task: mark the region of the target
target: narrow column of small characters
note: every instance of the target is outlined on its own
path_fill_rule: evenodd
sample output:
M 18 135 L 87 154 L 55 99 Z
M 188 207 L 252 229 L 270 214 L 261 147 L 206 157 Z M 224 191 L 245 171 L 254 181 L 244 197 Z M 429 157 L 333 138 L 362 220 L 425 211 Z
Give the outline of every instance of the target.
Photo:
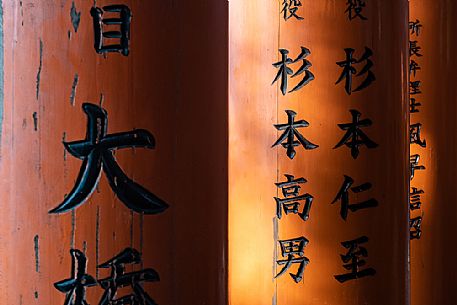
M 422 124 L 416 120 L 415 114 L 419 113 L 422 105 L 420 101 L 421 89 L 421 82 L 417 75 L 421 69 L 419 62 L 423 55 L 417 39 L 420 35 L 422 30 L 422 23 L 417 19 L 409 22 L 409 32 L 410 36 L 409 45 L 409 54 L 410 58 L 409 65 L 409 79 L 410 117 L 410 129 L 409 127 L 411 149 L 414 146 L 420 149 L 426 148 L 426 140 L 421 137 Z M 410 240 L 417 240 L 421 238 L 422 232 L 422 227 L 423 215 L 420 213 L 422 204 L 421 197 L 424 193 L 423 188 L 419 188 L 415 184 L 410 187 L 409 199 L 410 217 L 409 225 L 410 229 Z M 411 184 L 413 183 L 416 171 L 425 170 L 425 166 L 420 165 L 420 153 L 410 155 L 410 176 Z

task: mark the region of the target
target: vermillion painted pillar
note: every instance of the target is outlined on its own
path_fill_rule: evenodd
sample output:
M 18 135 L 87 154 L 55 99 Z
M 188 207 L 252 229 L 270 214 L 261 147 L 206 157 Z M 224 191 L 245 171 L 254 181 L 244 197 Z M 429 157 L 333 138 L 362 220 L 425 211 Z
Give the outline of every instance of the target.
M 456 304 L 457 294 L 454 287 L 457 280 L 457 271 L 453 260 L 457 254 L 455 226 L 457 216 L 455 182 L 456 165 L 453 161 L 457 152 L 457 139 L 454 134 L 457 127 L 455 117 L 457 110 L 456 102 L 455 73 L 457 62 L 454 54 L 457 49 L 455 38 L 455 19 L 457 15 L 457 4 L 453 1 L 424 1 L 410 0 L 411 42 L 411 83 L 417 83 L 411 87 L 412 92 L 416 86 L 416 94 L 411 94 L 410 103 L 421 104 L 414 107 L 415 111 L 411 113 L 411 124 L 421 124 L 420 140 L 424 145 L 418 145 L 417 141 L 411 145 L 411 153 L 421 155 L 421 165 L 426 168 L 417 172 L 411 183 L 411 193 L 415 188 L 424 192 L 411 197 L 411 219 L 422 217 L 421 232 L 420 239 L 411 240 L 411 305 L 440 304 L 447 305 Z
M 227 116 L 228 82 L 227 3 L 211 1 L 169 1 L 101 0 L 96 1 L 4 0 L 2 4 L 2 34 L 1 101 L 0 218 L 0 293 L 2 304 L 37 304 L 60 305 L 71 299 L 79 304 L 109 304 L 122 297 L 147 299 L 146 294 L 158 304 L 224 304 L 226 300 L 227 198 Z M 160 198 L 168 205 L 148 206 L 143 203 L 157 202 L 145 189 Z M 99 45 L 95 36 L 100 25 L 105 33 Z M 75 194 L 70 192 L 79 181 L 82 186 Z M 125 248 L 125 257 L 112 261 Z M 115 53 L 102 48 L 112 44 Z M 133 15 L 129 31 L 129 11 Z M 115 163 L 126 173 L 124 178 Z M 97 168 L 103 160 L 103 170 Z M 124 266 L 126 275 L 120 276 Z M 72 249 L 74 269 L 72 274 Z
M 256 304 L 403 305 L 409 303 L 408 254 L 408 199 L 409 163 L 407 84 L 407 1 L 390 0 L 366 1 L 364 7 L 352 7 L 344 1 L 301 1 L 301 7 L 294 1 L 235 1 L 230 1 L 229 199 L 229 297 L 231 305 Z M 359 124 L 343 125 L 357 120 L 357 113 L 361 113 Z M 312 203 L 308 220 L 306 210 L 311 197 Z M 344 83 L 350 77 L 353 83 Z M 353 137 L 345 138 L 347 132 Z

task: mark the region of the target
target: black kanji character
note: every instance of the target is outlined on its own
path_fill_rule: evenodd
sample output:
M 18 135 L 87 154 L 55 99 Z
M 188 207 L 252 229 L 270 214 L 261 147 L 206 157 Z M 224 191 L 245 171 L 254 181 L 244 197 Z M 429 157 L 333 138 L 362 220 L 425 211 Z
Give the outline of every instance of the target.
M 300 264 L 297 273 L 289 273 L 293 280 L 297 283 L 301 281 L 303 277 L 304 270 L 306 266 L 309 262 L 308 258 L 304 256 L 304 249 L 309 242 L 306 238 L 302 236 L 303 237 L 292 239 L 279 241 L 281 249 L 281 253 L 282 257 L 287 257 L 287 259 L 277 261 L 277 265 L 284 265 L 283 269 L 274 277 L 277 278 L 284 274 L 293 264 Z
M 420 209 L 422 204 L 421 199 L 421 195 L 424 194 L 424 191 L 419 189 L 415 187 L 412 187 L 412 190 L 410 190 L 410 195 L 409 193 L 410 200 L 410 204 L 409 202 L 410 208 L 411 211 Z
M 412 180 L 414 178 L 416 169 L 417 170 L 424 170 L 426 169 L 425 166 L 421 165 L 419 165 L 420 157 L 420 155 L 416 154 L 411 156 L 410 157 L 410 180 Z
M 421 94 L 422 93 L 420 89 L 421 81 L 410 81 L 409 84 L 409 93 L 410 95 L 414 95 Z
M 284 198 L 280 198 L 276 197 L 274 198 L 277 204 L 277 216 L 280 220 L 282 217 L 282 211 L 283 209 L 286 215 L 290 213 L 297 214 L 301 219 L 305 221 L 309 219 L 309 214 L 312 206 L 313 196 L 307 193 L 303 195 L 299 195 L 301 187 L 300 184 L 304 184 L 308 181 L 302 177 L 302 178 L 295 179 L 294 175 L 285 174 L 287 181 L 275 183 L 278 188 L 280 188 Z M 304 201 L 303 211 L 299 213 L 300 201 Z
M 417 45 L 418 41 L 409 41 L 409 53 L 410 57 L 415 56 L 419 57 L 423 56 L 423 55 L 419 53 L 421 49 L 421 47 Z
M 318 145 L 313 144 L 305 138 L 297 130 L 297 128 L 308 127 L 309 123 L 305 120 L 295 121 L 296 112 L 290 110 L 286 110 L 288 117 L 288 124 L 278 124 L 274 125 L 277 130 L 284 130 L 284 132 L 276 142 L 272 146 L 272 147 L 276 146 L 280 144 L 287 149 L 287 156 L 292 160 L 296 154 L 295 147 L 301 144 L 306 150 L 310 150 L 318 148 Z M 296 137 L 298 141 L 295 140 L 295 136 Z
M 129 273 L 125 272 L 125 264 L 141 264 L 141 254 L 136 250 L 131 248 L 127 248 L 110 260 L 98 266 L 98 268 L 111 268 L 111 276 L 107 278 L 99 280 L 100 285 L 105 291 L 99 304 L 100 305 L 158 305 L 144 290 L 142 286 L 143 282 L 156 282 L 160 280 L 159 275 L 154 269 L 146 269 Z M 129 286 L 133 289 L 133 293 L 116 299 L 118 289 Z
M 91 16 L 93 17 L 93 21 L 95 40 L 94 46 L 97 53 L 120 52 L 126 57 L 129 53 L 130 27 L 132 15 L 130 9 L 124 5 L 110 5 L 108 6 L 104 6 L 103 9 L 96 7 L 92 7 L 91 12 Z M 119 44 L 104 45 L 105 39 L 119 39 Z M 103 18 L 104 11 L 111 14 L 119 13 L 119 17 L 115 18 Z M 120 27 L 118 30 L 104 31 L 106 26 L 116 26 Z
M 373 66 L 373 62 L 369 59 L 373 54 L 372 50 L 365 46 L 365 52 L 359 60 L 353 57 L 354 49 L 350 48 L 344 49 L 346 56 L 346 60 L 337 62 L 335 63 L 343 69 L 343 71 L 338 79 L 335 84 L 340 83 L 345 78 L 345 91 L 349 96 L 353 92 L 361 91 L 362 90 L 369 86 L 372 82 L 376 80 L 375 76 L 371 69 Z M 357 77 L 362 75 L 367 73 L 367 75 L 363 82 L 354 90 L 352 90 L 352 77 L 355 73 Z M 366 61 L 365 67 L 364 65 L 358 74 L 356 68 L 352 65 L 364 62 L 362 61 Z
M 345 12 L 349 15 L 348 16 L 349 20 L 352 20 L 358 17 L 363 20 L 367 20 L 367 18 L 361 14 L 366 5 L 365 1 L 363 0 L 348 0 L 347 3 L 347 8 Z
M 421 133 L 422 125 L 421 123 L 417 123 L 415 124 L 411 124 L 410 127 L 410 144 L 416 144 L 420 146 L 425 148 L 426 146 L 426 140 L 422 140 L 421 137 Z
M 289 50 L 283 49 L 278 49 L 281 54 L 281 61 L 273 64 L 274 67 L 279 69 L 279 70 L 272 83 L 272 85 L 281 78 L 280 88 L 283 95 L 287 94 L 288 82 L 288 78 L 290 74 L 292 79 L 293 78 L 302 74 L 305 73 L 303 78 L 289 93 L 296 91 L 300 89 L 309 83 L 315 78 L 313 73 L 308 70 L 312 65 L 311 62 L 306 59 L 307 56 L 311 54 L 310 50 L 304 47 L 301 47 L 301 52 L 294 61 L 288 57 Z M 294 73 L 292 69 L 287 66 L 295 63 L 301 60 L 303 65 Z
M 66 150 L 76 157 L 83 160 L 83 163 L 75 185 L 71 192 L 59 206 L 50 211 L 50 213 L 60 213 L 67 212 L 74 209 L 85 202 L 93 192 L 97 185 L 103 169 L 109 181 L 111 187 L 120 200 L 130 209 L 139 213 L 152 214 L 157 214 L 162 212 L 169 207 L 165 202 L 129 178 L 118 165 L 113 153 L 116 149 L 139 147 L 153 149 L 155 145 L 154 137 L 148 131 L 140 129 L 124 132 L 112 134 L 107 134 L 108 123 L 107 112 L 102 108 L 96 105 L 88 103 L 83 103 L 83 109 L 88 118 L 87 132 L 84 140 L 64 143 Z
M 418 19 L 415 20 L 417 21 L 411 21 L 409 22 L 409 26 L 410 34 L 413 35 L 419 36 L 421 31 L 422 25 Z
M 346 133 L 340 141 L 334 148 L 335 149 L 343 145 L 345 145 L 351 149 L 351 155 L 355 160 L 359 154 L 359 146 L 364 145 L 370 149 L 376 148 L 379 145 L 368 138 L 368 136 L 360 129 L 363 127 L 371 126 L 373 122 L 369 119 L 360 120 L 361 113 L 356 110 L 351 109 L 350 111 L 352 115 L 352 123 L 338 124 L 339 128 L 346 131 Z
M 410 100 L 410 113 L 415 113 L 419 112 L 419 111 L 418 107 L 422 105 L 422 104 L 416 101 L 416 98 L 411 97 Z
M 368 237 L 363 236 L 354 240 L 346 241 L 341 243 L 343 247 L 347 249 L 347 253 L 340 255 L 342 260 L 344 264 L 343 267 L 347 270 L 351 272 L 349 273 L 334 276 L 336 280 L 337 280 L 341 283 L 351 280 L 353 280 L 368 276 L 373 276 L 376 274 L 376 270 L 372 268 L 368 268 L 361 270 L 359 269 L 366 264 L 365 260 L 361 259 L 361 257 L 368 257 L 368 252 L 366 248 L 359 246 L 362 244 L 368 242 Z
M 367 191 L 372 187 L 372 183 L 365 183 L 358 186 L 352 187 L 354 181 L 351 177 L 344 175 L 344 181 L 342 186 L 338 192 L 335 198 L 331 203 L 332 204 L 336 203 L 339 199 L 341 202 L 340 214 L 342 219 L 346 220 L 348 215 L 348 210 L 351 210 L 351 212 L 356 212 L 357 210 L 376 207 L 378 206 L 378 201 L 372 198 L 358 203 L 350 204 L 349 199 L 349 189 L 356 194 Z
M 68 279 L 60 281 L 54 284 L 55 288 L 61 292 L 66 294 L 64 305 L 88 305 L 86 298 L 86 288 L 88 287 L 97 286 L 97 281 L 91 276 L 86 273 L 87 264 L 87 260 L 85 254 L 79 250 L 73 248 L 70 252 L 72 258 L 72 262 L 71 277 Z
M 297 12 L 302 5 L 301 1 L 299 0 L 283 0 L 282 7 L 284 8 L 280 11 L 283 15 L 284 20 L 288 21 L 287 20 L 292 17 L 296 18 L 298 20 L 303 20 L 304 18 L 298 15 L 297 16 Z
M 415 77 L 416 75 L 416 71 L 421 70 L 421 69 L 420 65 L 416 62 L 417 61 L 411 60 L 409 66 L 409 72 L 410 76 L 412 73 Z
M 416 239 L 420 239 L 422 235 L 422 227 L 421 229 L 423 218 L 420 216 L 415 218 L 410 219 L 410 224 L 409 222 L 410 228 L 410 238 L 411 240 Z

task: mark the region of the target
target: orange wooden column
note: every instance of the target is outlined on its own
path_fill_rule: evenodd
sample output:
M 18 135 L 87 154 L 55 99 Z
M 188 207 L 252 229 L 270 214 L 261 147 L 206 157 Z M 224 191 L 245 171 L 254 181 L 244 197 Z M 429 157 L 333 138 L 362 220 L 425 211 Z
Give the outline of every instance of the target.
M 367 1 L 361 11 L 349 10 L 345 1 L 301 1 L 301 6 L 293 7 L 294 1 L 235 1 L 230 1 L 229 197 L 229 297 L 231 305 L 258 304 L 326 304 L 333 305 L 380 304 L 403 305 L 409 303 L 408 252 L 408 209 L 407 205 L 409 173 L 408 163 L 407 46 L 407 1 Z M 363 123 L 361 129 L 377 146 L 366 141 L 360 146 L 357 158 L 351 157 L 351 149 L 345 145 L 334 149 L 346 133 L 341 124 L 353 122 L 350 110 L 357 110 Z M 304 140 L 294 143 L 295 156 L 286 156 L 287 138 L 283 138 L 284 145 L 271 146 L 285 133 L 288 122 L 287 110 L 296 113 L 297 130 L 307 140 L 320 147 L 315 148 Z M 348 48 L 354 49 L 351 66 L 358 71 L 353 74 L 351 95 L 346 92 L 344 79 L 336 84 L 343 70 Z M 307 221 L 290 211 L 286 214 L 283 199 L 300 202 L 300 213 L 310 196 L 314 197 Z M 281 66 L 285 61 L 289 70 L 287 89 L 281 86 L 281 78 L 272 84 Z M 352 208 L 344 221 L 340 209 L 346 195 Z M 276 185 L 286 181 L 288 174 L 291 182 L 285 193 Z M 337 196 L 347 175 L 353 183 L 348 178 L 347 191 Z M 279 219 L 275 197 L 279 200 L 282 214 Z M 354 280 L 338 276 L 353 272 Z M 301 279 L 300 268 L 308 260 Z M 302 81 L 307 84 L 294 90 Z M 341 243 L 358 239 L 358 243 Z M 377 80 L 372 81 L 369 70 Z M 283 55 L 291 59 L 282 61 Z M 344 263 L 340 255 L 347 256 Z M 296 134 L 290 137 L 298 141 Z M 278 277 L 285 266 L 286 271 Z M 354 264 L 360 264 L 358 271 Z
M 457 5 L 450 1 L 422 1 L 410 0 L 410 22 L 419 22 L 415 32 L 410 34 L 412 42 L 416 41 L 420 56 L 413 54 L 410 59 L 415 61 L 420 69 L 411 75 L 411 82 L 418 82 L 420 94 L 410 95 L 421 105 L 415 107 L 419 112 L 411 113 L 411 124 L 422 123 L 421 141 L 426 141 L 426 148 L 416 144 L 411 144 L 411 153 L 421 155 L 421 164 L 426 169 L 418 171 L 410 185 L 424 192 L 410 202 L 417 207 L 421 202 L 420 209 L 411 210 L 411 218 L 422 217 L 422 233 L 420 239 L 411 240 L 411 305 L 436 304 L 450 305 L 456 303 L 457 295 L 454 288 L 456 281 L 456 268 L 452 261 L 457 254 L 456 239 L 454 224 L 457 218 L 455 203 L 457 195 L 454 190 L 456 166 L 452 160 L 456 154 L 457 142 L 454 132 L 457 128 L 455 120 L 456 107 L 455 102 L 455 72 L 457 64 L 454 54 L 457 46 L 454 38 L 454 24 L 457 13 Z
M 141 283 L 149 296 L 159 304 L 224 304 L 226 299 L 227 196 L 227 149 L 228 49 L 227 34 L 228 12 L 226 3 L 202 1 L 172 1 L 100 0 L 96 1 L 4 0 L 2 4 L 3 31 L 2 50 L 2 106 L 0 173 L 2 177 L 0 187 L 2 210 L 0 224 L 0 296 L 4 304 L 64 304 L 66 294 L 56 289 L 53 284 L 71 277 L 72 261 L 69 250 L 78 248 L 87 258 L 87 274 L 96 280 L 110 277 L 110 268 L 96 268 L 130 246 L 142 253 L 142 263 L 125 265 L 127 273 L 152 267 L 160 276 L 160 281 Z M 125 205 L 109 184 L 105 168 L 97 187 L 89 199 L 75 209 L 57 214 L 47 213 L 59 205 L 72 190 L 83 162 L 68 152 L 62 142 L 85 140 L 88 117 L 83 110 L 83 103 L 92 103 L 94 108 L 103 107 L 108 115 L 107 134 L 146 129 L 155 139 L 155 149 L 144 147 L 116 149 L 115 159 L 128 177 L 165 201 L 170 206 L 162 213 L 151 215 L 139 213 Z M 119 16 L 120 12 L 106 13 L 105 5 L 127 5 L 132 13 L 129 54 L 125 56 L 119 53 L 97 54 L 94 48 L 94 22 L 90 12 L 94 4 L 104 12 L 104 18 Z M 105 290 L 99 285 L 87 288 L 87 303 L 98 304 Z M 133 293 L 131 286 L 120 289 L 117 298 Z M 102 121 L 99 117 L 95 129 L 99 134 Z M 113 37 L 106 42 L 119 42 L 114 32 Z M 114 185 L 126 180 L 114 179 Z M 216 38 L 212 36 L 213 31 L 220 33 Z

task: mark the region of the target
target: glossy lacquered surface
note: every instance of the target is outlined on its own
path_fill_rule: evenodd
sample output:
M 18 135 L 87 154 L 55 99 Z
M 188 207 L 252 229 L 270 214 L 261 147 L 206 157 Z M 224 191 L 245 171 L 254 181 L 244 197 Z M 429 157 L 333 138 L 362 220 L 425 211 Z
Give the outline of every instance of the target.
M 421 137 L 426 140 L 426 147 L 421 147 L 416 144 L 411 146 L 411 152 L 421 156 L 421 163 L 426 169 L 418 173 L 410 185 L 424 190 L 421 200 L 421 208 L 412 212 L 412 217 L 423 216 L 421 240 L 411 240 L 411 305 L 436 304 L 450 305 L 457 303 L 457 293 L 454 287 L 457 280 L 457 273 L 453 258 L 457 255 L 456 240 L 454 225 L 457 220 L 455 181 L 456 165 L 451 161 L 456 154 L 457 140 L 453 133 L 457 129 L 455 117 L 457 107 L 455 102 L 456 90 L 454 73 L 457 66 L 457 62 L 454 54 L 456 49 L 454 20 L 457 13 L 457 4 L 453 1 L 424 1 L 410 0 L 410 21 L 420 21 L 422 26 L 419 36 L 412 35 L 411 41 L 417 41 L 422 57 L 411 57 L 421 66 L 412 81 L 420 81 L 420 94 L 415 97 L 422 105 L 419 112 L 411 114 L 411 123 L 422 123 Z
M 142 274 L 151 280 L 143 281 L 144 289 L 159 304 L 224 304 L 226 299 L 227 195 L 227 80 L 228 55 L 227 28 L 228 18 L 227 3 L 211 1 L 96 1 L 96 5 L 106 13 L 106 5 L 125 5 L 131 12 L 130 45 L 127 53 L 124 41 L 118 53 L 94 47 L 94 21 L 91 12 L 93 1 L 79 0 L 7 1 L 3 2 L 4 32 L 4 90 L 0 169 L 0 199 L 1 203 L 0 228 L 0 296 L 3 304 L 64 304 L 65 294 L 55 288 L 53 284 L 71 277 L 72 257 L 87 257 L 87 272 L 95 281 L 110 277 L 110 263 L 121 260 L 126 261 L 126 273 L 152 267 L 160 276 L 160 282 L 152 270 Z M 51 214 L 47 212 L 59 206 L 75 185 L 86 155 L 104 153 L 105 163 L 96 189 L 82 189 L 85 193 L 93 191 L 86 201 L 75 207 L 74 201 Z M 133 201 L 114 190 L 123 184 L 138 190 L 137 183 L 168 204 L 153 212 L 141 215 L 142 208 L 136 210 L 126 204 Z M 114 167 L 105 149 L 120 144 L 110 135 L 130 131 L 130 135 L 122 134 L 123 149 L 114 149 L 114 159 L 134 185 L 117 173 L 108 180 L 106 170 Z M 87 303 L 99 304 L 104 291 L 100 285 L 93 287 L 93 280 L 88 276 Z M 86 138 L 89 111 L 91 118 L 107 118 L 97 121 L 89 135 L 99 135 L 97 140 Z M 128 10 L 114 7 L 114 14 L 122 13 L 124 21 L 128 20 Z M 133 292 L 129 286 L 119 291 L 119 297 Z M 130 247 L 142 254 L 142 264 L 129 264 L 138 261 L 138 255 Z M 132 189 L 126 193 L 142 196 L 143 192 L 132 193 Z
M 229 297 L 231 305 L 257 304 L 402 305 L 409 303 L 408 254 L 408 164 L 409 144 L 408 139 L 407 66 L 408 62 L 407 1 L 367 1 L 363 13 L 367 20 L 356 18 L 348 20 L 346 1 L 301 1 L 302 5 L 296 12 L 303 20 L 292 17 L 285 21 L 281 13 L 283 1 L 246 1 L 232 0 L 230 4 L 229 197 Z M 292 213 L 278 218 L 275 199 L 283 195 L 275 183 L 286 181 L 285 173 L 308 181 L 301 184 L 301 194 L 308 193 L 314 197 L 308 221 Z M 291 278 L 289 272 L 296 276 L 298 264 L 294 264 L 287 272 L 275 278 L 284 265 L 277 262 L 286 259 L 281 254 L 280 241 L 302 237 L 305 245 L 303 256 L 310 260 L 303 272 L 303 279 Z M 340 243 L 357 239 L 368 252 L 364 258 L 368 275 L 358 279 L 340 282 L 343 278 L 337 276 L 346 273 L 340 255 L 345 255 L 351 243 Z M 288 91 L 281 87 L 281 77 L 276 78 L 285 50 L 290 59 L 301 59 L 289 65 L 294 74 L 303 65 L 302 46 L 310 50 L 305 59 L 313 65 L 305 65 L 315 78 L 297 90 L 292 90 L 310 74 L 304 72 L 294 78 L 288 78 Z M 277 142 L 286 129 L 278 128 L 290 120 L 291 111 L 295 112 L 295 121 L 301 121 L 299 131 L 314 147 L 301 142 L 291 152 Z M 354 66 L 361 72 L 368 57 L 373 63 L 371 70 L 376 78 L 370 80 L 368 72 L 354 78 L 351 91 L 343 79 L 338 83 L 344 67 L 343 63 L 351 48 L 355 58 L 364 60 Z M 366 192 L 349 192 L 350 204 L 373 199 L 364 209 L 348 212 L 345 221 L 340 210 L 342 197 L 338 195 L 343 183 L 351 181 Z M 358 114 L 365 133 L 373 143 L 366 142 L 353 151 L 345 143 L 346 124 L 357 120 Z

